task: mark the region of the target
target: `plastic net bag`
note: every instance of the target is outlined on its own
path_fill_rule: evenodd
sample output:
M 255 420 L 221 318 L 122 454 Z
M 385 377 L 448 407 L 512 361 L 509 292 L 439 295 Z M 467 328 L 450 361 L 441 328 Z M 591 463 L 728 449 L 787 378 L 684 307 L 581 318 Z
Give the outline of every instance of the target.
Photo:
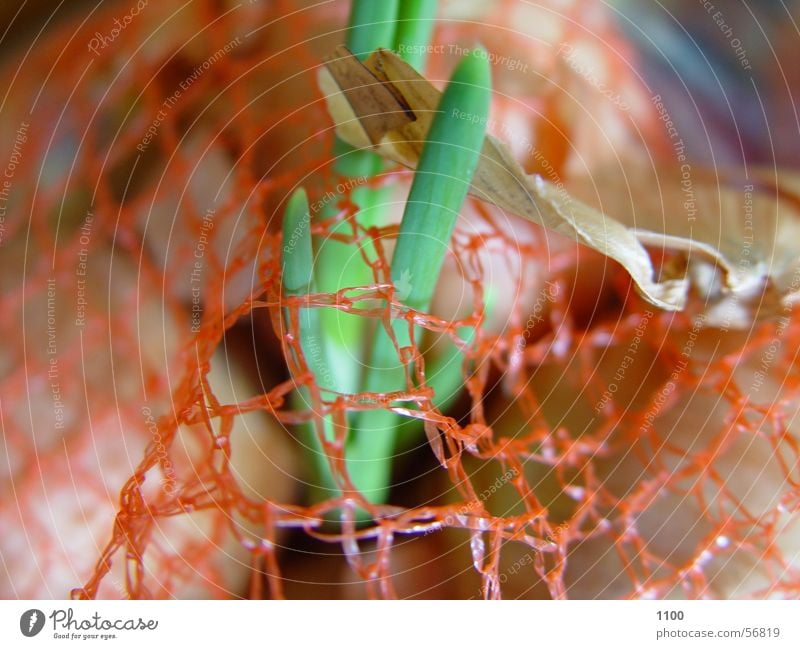
M 3 350 L 0 354 L 0 421 L 4 438 L 0 519 L 1 591 L 6 597 L 349 597 L 562 598 L 798 596 L 798 423 L 800 330 L 791 303 L 760 319 L 739 315 L 731 327 L 706 308 L 720 290 L 715 269 L 701 265 L 685 311 L 662 312 L 637 295 L 625 270 L 599 253 L 471 197 L 457 225 L 431 312 L 416 321 L 427 336 L 398 353 L 407 364 L 408 388 L 392 398 L 350 389 L 320 389 L 299 339 L 298 318 L 303 309 L 335 311 L 376 326 L 391 319 L 396 289 L 385 278 L 412 172 L 388 164 L 375 177 L 343 177 L 334 170 L 334 130 L 316 76 L 325 56 L 342 41 L 348 3 L 205 2 L 175 7 L 119 3 L 44 33 L 33 51 L 5 57 L 4 78 L 14 79 L 3 105 L 4 180 L 0 224 Z M 440 87 L 462 50 L 479 39 L 491 53 L 495 90 L 490 131 L 505 142 L 524 168 L 610 213 L 646 211 L 651 219 L 685 218 L 685 196 L 651 178 L 628 186 L 618 161 L 647 154 L 674 163 L 675 149 L 662 112 L 630 64 L 635 57 L 600 2 L 442 3 L 427 76 Z M 343 432 L 315 448 L 299 431 L 326 416 L 341 432 L 357 411 L 392 408 L 410 431 L 392 461 L 392 486 L 385 504 L 370 503 L 355 490 L 316 499 L 315 452 L 340 485 L 350 485 Z M 301 183 L 310 194 L 314 240 L 333 240 L 366 258 L 373 280 L 299 301 L 284 298 L 281 274 L 281 224 L 287 196 Z M 787 174 L 744 183 L 724 178 L 732 199 L 712 201 L 721 181 L 702 183 L 699 167 L 692 174 L 699 218 L 718 225 L 722 212 L 760 221 L 776 213 L 791 228 L 798 215 L 798 182 Z M 364 224 L 353 194 L 375 190 L 386 216 L 381 224 Z M 455 370 L 461 379 L 442 405 L 434 401 L 428 372 Z M 672 250 L 652 251 L 663 271 L 686 261 Z M 299 384 L 312 396 L 304 408 L 292 401 Z M 442 370 L 437 363 L 453 346 L 459 351 Z M 785 292 L 800 288 L 800 278 L 787 274 Z

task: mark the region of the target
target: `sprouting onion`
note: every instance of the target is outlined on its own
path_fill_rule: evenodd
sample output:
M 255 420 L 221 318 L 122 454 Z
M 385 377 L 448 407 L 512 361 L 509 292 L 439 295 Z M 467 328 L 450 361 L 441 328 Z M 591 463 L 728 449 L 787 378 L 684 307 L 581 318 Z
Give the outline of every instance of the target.
M 478 161 L 484 138 L 489 107 L 491 82 L 488 58 L 479 47 L 461 60 L 445 90 L 424 145 L 405 209 L 391 265 L 391 277 L 395 285 L 397 296 L 403 304 L 417 311 L 426 311 L 430 305 L 457 217 L 465 199 Z M 355 483 L 370 501 L 379 502 L 386 498 L 398 423 L 396 415 L 391 410 L 375 409 L 362 412 L 357 418 L 347 451 L 348 466 Z M 376 334 L 363 388 L 367 392 L 384 393 L 403 390 L 406 386 L 405 372 L 396 347 L 408 347 L 411 335 L 417 335 L 406 318 L 399 317 L 391 323 L 394 342 L 386 328 L 380 327 Z
M 420 72 L 424 71 L 427 54 L 427 46 L 430 40 L 433 29 L 437 8 L 437 0 L 402 0 L 400 4 L 395 37 L 395 49 L 402 58 Z
M 310 232 L 310 212 L 306 191 L 300 187 L 290 197 L 285 208 L 282 229 L 282 270 L 283 290 L 285 297 L 306 297 L 315 290 L 312 240 Z M 315 385 L 328 390 L 336 388 L 330 384 L 330 374 L 325 370 L 318 314 L 317 309 L 301 306 L 298 310 L 297 329 L 299 333 L 299 342 L 309 369 L 314 375 Z M 299 427 L 300 437 L 309 450 L 317 477 L 311 487 L 315 500 L 335 496 L 337 491 L 328 467 L 327 460 L 313 426 L 307 425 Z M 300 386 L 292 395 L 293 409 L 309 409 L 314 406 L 308 387 Z M 334 437 L 332 420 L 327 416 L 319 418 L 323 433 L 329 441 Z M 287 308 L 285 318 L 290 326 L 291 313 Z

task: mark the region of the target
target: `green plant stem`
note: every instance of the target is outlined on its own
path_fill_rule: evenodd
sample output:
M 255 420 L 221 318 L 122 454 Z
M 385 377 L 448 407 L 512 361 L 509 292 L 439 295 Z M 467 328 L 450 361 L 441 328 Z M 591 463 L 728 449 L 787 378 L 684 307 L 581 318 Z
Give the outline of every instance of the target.
M 303 188 L 299 188 L 290 197 L 287 203 L 282 224 L 282 275 L 284 294 L 289 297 L 305 296 L 312 290 L 313 278 L 313 252 L 310 231 L 310 218 L 307 195 Z
M 389 46 L 393 41 L 396 29 L 396 22 L 398 15 L 398 0 L 352 0 L 348 24 L 346 43 L 348 48 L 359 58 L 363 60 L 371 54 L 377 48 Z
M 418 2 L 414 0 L 354 0 L 351 5 L 346 45 L 357 57 L 364 59 L 378 47 L 391 47 L 395 40 L 398 16 L 404 17 L 402 41 L 425 45 L 430 34 L 436 3 L 429 0 Z M 319 310 L 319 328 L 326 333 L 322 352 L 328 367 L 335 370 L 336 388 L 344 392 L 355 392 L 360 384 L 362 369 L 359 359 L 363 356 L 368 323 L 362 318 L 329 308 Z M 316 268 L 316 280 L 319 291 L 331 293 L 344 287 L 366 285 L 372 282 L 372 270 L 362 259 L 360 252 L 349 244 L 328 238 L 318 242 L 318 254 Z M 369 151 L 357 150 L 337 138 L 334 143 L 335 173 L 346 179 L 355 179 L 360 185 L 381 171 L 383 164 L 382 159 Z M 349 195 L 359 209 L 358 220 L 363 227 L 383 224 L 383 207 L 391 190 L 357 187 Z M 334 235 L 354 236 L 352 225 L 341 220 L 330 230 Z M 334 200 L 321 211 L 320 218 L 328 219 L 336 217 L 338 201 Z M 316 466 L 323 474 L 318 480 L 328 485 L 333 484 L 329 466 Z M 327 421 L 326 430 L 332 425 Z
M 339 390 L 353 393 L 357 388 L 361 370 L 357 361 L 361 357 L 364 326 L 363 319 L 334 309 L 323 309 L 320 314 L 321 327 L 326 335 L 324 350 L 330 366 L 335 368 Z M 347 33 L 347 47 L 362 60 L 378 47 L 386 47 L 393 42 L 399 1 L 352 0 Z M 345 287 L 369 284 L 372 272 L 361 258 L 359 251 L 349 244 L 329 238 L 318 242 L 317 282 L 321 292 L 333 293 Z M 362 184 L 381 171 L 383 162 L 380 157 L 369 151 L 358 150 L 337 138 L 334 143 L 334 173 Z M 366 187 L 359 187 L 349 194 L 359 209 L 359 222 L 367 226 L 376 222 L 383 193 Z M 343 220 L 330 229 L 332 235 L 354 236 L 351 225 Z M 320 216 L 323 220 L 335 218 L 339 201 L 335 199 L 326 205 Z
M 420 72 L 424 71 L 427 55 L 427 46 L 430 41 L 433 30 L 438 4 L 438 0 L 401 0 L 395 37 L 395 51 L 407 62 Z
M 305 190 L 301 188 L 293 193 L 287 202 L 282 225 L 282 270 L 283 292 L 286 297 L 305 297 L 314 291 L 312 239 L 310 233 L 310 216 L 308 200 Z M 298 311 L 298 327 L 300 344 L 308 367 L 314 375 L 317 386 L 322 389 L 331 389 L 335 386 L 325 384 L 324 358 L 321 352 L 321 339 L 317 309 L 301 307 Z M 337 490 L 327 466 L 327 461 L 314 426 L 307 424 L 299 427 L 298 431 L 303 442 L 307 447 L 314 463 L 316 479 L 311 488 L 316 498 L 322 499 L 336 495 Z M 314 405 L 310 389 L 301 385 L 291 396 L 292 409 L 297 410 L 312 409 Z M 330 417 L 320 419 L 324 434 L 329 440 L 333 439 L 334 433 Z M 288 307 L 285 311 L 286 323 L 290 323 L 291 315 Z
M 316 359 L 315 377 L 331 376 L 337 384 L 328 387 L 344 392 L 354 392 L 358 387 L 361 371 L 358 359 L 362 356 L 364 319 L 329 308 L 316 310 L 315 331 L 307 333 L 316 344 L 307 356 Z M 352 0 L 346 44 L 362 60 L 378 47 L 384 47 L 393 42 L 398 0 L 375 2 L 371 0 Z M 364 285 L 371 281 L 371 271 L 351 244 L 327 238 L 318 241 L 315 271 L 316 286 L 321 292 L 332 293 L 344 287 Z M 371 152 L 355 149 L 336 137 L 334 144 L 334 173 L 346 179 L 355 179 L 359 185 L 381 171 L 382 159 Z M 302 426 L 300 432 L 311 453 L 314 470 L 309 495 L 311 503 L 337 496 L 340 492 L 336 485 L 316 434 L 311 426 Z M 375 218 L 381 203 L 381 193 L 366 187 L 358 187 L 349 194 L 359 209 L 359 222 Z M 314 217 L 326 220 L 337 216 L 339 199 L 333 199 Z M 347 236 L 354 234 L 349 223 L 342 221 L 331 228 L 331 233 Z M 330 440 L 334 433 L 332 417 L 328 416 L 321 421 L 326 437 Z M 297 399 L 307 399 L 308 395 L 301 392 Z
M 487 57 L 477 50 L 460 61 L 444 92 L 423 148 L 406 205 L 391 265 L 391 277 L 403 304 L 417 311 L 428 311 L 457 218 L 467 194 L 483 143 L 489 107 L 491 81 Z M 356 485 L 371 502 L 381 502 L 386 498 L 398 424 L 394 413 L 384 408 L 361 412 L 355 423 L 356 432 L 348 446 L 347 460 Z M 403 349 L 411 344 L 411 337 L 418 338 L 418 333 L 404 317 L 391 322 L 392 337 L 384 326 L 377 330 L 363 388 L 368 392 L 385 393 L 407 389 L 404 364 L 400 362 L 395 343 Z
M 347 47 L 362 60 L 378 47 L 394 46 L 409 63 L 422 71 L 437 8 L 437 0 L 407 0 L 393 1 L 353 0 L 347 36 Z M 323 362 L 335 377 L 336 385 L 328 387 L 347 392 L 357 391 L 361 385 L 361 367 L 358 359 L 363 356 L 367 322 L 362 318 L 331 309 L 307 310 L 309 323 L 306 335 L 310 341 L 320 341 L 305 355 L 318 380 L 324 373 Z M 328 239 L 319 242 L 316 269 L 316 285 L 322 292 L 334 292 L 344 287 L 364 285 L 372 282 L 372 271 L 352 245 Z M 376 446 L 371 451 L 362 436 L 351 435 L 348 444 L 348 467 L 352 480 L 362 491 L 370 492 L 370 485 L 377 485 L 377 490 L 366 494 L 372 501 L 379 502 L 385 498 L 392 460 Z M 440 356 L 432 361 L 429 384 L 435 391 L 434 405 L 444 407 L 457 396 L 462 379 L 462 355 L 451 343 Z M 334 147 L 336 159 L 333 171 L 346 179 L 356 179 L 360 185 L 381 171 L 383 164 L 380 158 L 368 151 L 355 150 L 337 138 Z M 358 187 L 349 194 L 358 208 L 358 222 L 363 227 L 383 224 L 383 208 L 390 190 Z M 335 494 L 334 482 L 315 435 L 309 435 L 309 443 L 315 451 L 315 464 L 322 489 L 311 495 L 314 500 Z M 419 429 L 419 422 L 402 420 L 390 411 L 382 411 L 380 423 L 378 411 L 371 411 L 381 431 L 388 430 L 393 438 L 395 428 L 411 432 Z M 376 349 L 393 351 L 386 329 L 379 327 L 375 339 L 386 338 Z M 349 222 L 339 222 L 332 229 L 333 233 L 348 236 L 355 235 Z M 333 201 L 319 214 L 324 220 L 336 216 L 338 201 Z M 333 424 L 328 416 L 323 423 L 325 433 L 330 439 Z M 380 351 L 375 356 L 378 363 L 391 364 L 391 355 L 382 358 Z M 438 233 L 449 240 L 450 231 Z M 401 328 L 397 328 L 397 335 L 403 336 Z M 474 331 L 461 334 L 470 337 Z M 324 340 L 318 335 L 325 332 Z

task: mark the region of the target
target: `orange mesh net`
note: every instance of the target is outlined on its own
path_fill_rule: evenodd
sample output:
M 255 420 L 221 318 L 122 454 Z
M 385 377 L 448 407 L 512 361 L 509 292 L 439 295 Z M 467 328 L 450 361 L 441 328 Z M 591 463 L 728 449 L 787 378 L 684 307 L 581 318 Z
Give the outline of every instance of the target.
M 388 319 L 394 294 L 388 279 L 387 242 L 397 235 L 396 222 L 346 235 L 331 232 L 336 222 L 357 217 L 350 184 L 332 171 L 333 131 L 313 74 L 326 53 L 343 39 L 346 2 L 301 11 L 291 2 L 228 3 L 208 0 L 180 10 L 122 3 L 61 27 L 5 65 L 4 78 L 15 80 L 4 100 L 3 139 L 12 173 L 4 198 L 2 228 L 2 334 L 0 418 L 5 442 L 0 509 L 3 595 L 97 597 L 608 597 L 799 596 L 800 572 L 794 560 L 800 540 L 794 516 L 800 506 L 797 432 L 799 323 L 788 316 L 736 332 L 703 327 L 699 317 L 653 311 L 634 293 L 627 276 L 605 258 L 473 200 L 454 236 L 437 308 L 417 324 L 462 346 L 464 391 L 445 412 L 433 406 L 419 347 L 403 351 L 411 369 L 408 390 L 391 401 L 400 415 L 422 419 L 426 435 L 397 457 L 390 503 L 370 506 L 356 491 L 312 505 L 304 494 L 312 476 L 295 428 L 329 413 L 343 431 L 348 412 L 390 406 L 384 395 L 312 393 L 312 409 L 295 411 L 288 401 L 297 384 L 314 385 L 298 339 L 296 317 L 302 301 L 281 299 L 280 220 L 286 196 L 301 183 L 317 201 L 334 191 L 337 217 L 313 223 L 313 235 L 375 245 L 373 285 L 313 296 L 305 307 L 334 307 L 370 320 Z M 630 108 L 636 127 L 600 101 L 599 129 L 578 118 L 558 90 L 584 87 L 547 43 L 504 29 L 519 17 L 517 3 L 496 2 L 491 10 L 473 9 L 481 21 L 443 19 L 434 36 L 436 43 L 470 43 L 478 35 L 490 51 L 514 52 L 532 68 L 525 73 L 495 65 L 497 123 L 514 126 L 513 145 L 530 171 L 565 180 L 578 154 L 599 165 L 619 148 L 644 145 L 661 156 L 671 153 L 657 115 L 624 60 L 631 55 L 597 2 L 540 8 L 539 25 L 557 30 L 559 39 L 605 42 L 606 77 L 642 101 Z M 347 485 L 342 436 L 324 446 L 334 474 Z M 364 184 L 404 191 L 410 172 L 391 169 Z M 445 79 L 453 56 L 431 59 L 430 78 Z M 464 325 L 481 325 L 470 341 L 457 336 Z M 459 296 L 457 308 L 447 309 L 448 292 Z M 370 512 L 369 524 L 357 520 L 358 507 Z

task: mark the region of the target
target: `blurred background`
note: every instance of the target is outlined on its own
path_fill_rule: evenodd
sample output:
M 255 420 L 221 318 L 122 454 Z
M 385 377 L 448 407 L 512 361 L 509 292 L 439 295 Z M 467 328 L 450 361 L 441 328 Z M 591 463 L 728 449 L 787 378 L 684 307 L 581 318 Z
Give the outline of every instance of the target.
M 85 583 L 84 596 L 260 597 L 282 592 L 291 597 L 359 597 L 375 586 L 372 570 L 388 570 L 375 540 L 349 544 L 315 537 L 297 523 L 307 504 L 308 471 L 282 398 L 291 388 L 280 330 L 278 241 L 282 200 L 300 182 L 317 198 L 339 181 L 330 172 L 332 133 L 313 73 L 342 37 L 349 1 L 337 0 L 281 23 L 292 9 L 314 3 L 258 0 L 229 13 L 233 0 L 196 0 L 174 21 L 170 2 L 159 2 L 94 61 L 85 48 L 95 29 L 109 30 L 134 2 L 7 1 L 0 4 L 0 62 L 25 61 L 8 97 L 14 118 L 0 124 L 1 144 L 10 148 L 33 100 L 38 101 L 18 171 L 0 259 L 0 337 L 11 343 L 0 349 L 0 407 L 10 476 L 0 500 L 0 550 L 7 573 L 0 575 L 0 596 L 60 596 Z M 509 597 L 573 596 L 703 596 L 709 583 L 726 597 L 771 588 L 784 597 L 800 584 L 796 539 L 773 544 L 800 498 L 785 479 L 795 468 L 793 438 L 780 428 L 795 412 L 800 386 L 787 382 L 781 412 L 768 421 L 758 404 L 731 424 L 739 387 L 731 377 L 744 349 L 755 364 L 769 332 L 704 339 L 693 371 L 710 378 L 699 387 L 687 371 L 680 391 L 646 440 L 635 423 L 668 378 L 692 322 L 663 312 L 653 318 L 642 346 L 643 366 L 605 420 L 596 423 L 591 399 L 578 403 L 590 373 L 598 384 L 611 379 L 644 309 L 623 272 L 598 255 L 472 204 L 463 211 L 464 230 L 481 234 L 487 279 L 496 289 L 491 368 L 482 393 L 462 394 L 448 413 L 461 424 L 484 407 L 499 449 L 505 442 L 549 514 L 525 528 L 525 543 L 508 543 L 498 564 Z M 692 159 L 715 170 L 800 165 L 798 1 L 699 3 L 695 1 L 533 2 L 443 2 L 436 42 L 470 44 L 480 38 L 491 51 L 522 56 L 537 73 L 520 75 L 498 68 L 493 108 L 532 169 L 568 176 L 584 162 L 592 173 L 621 152 L 670 153 L 650 98 L 661 94 Z M 473 568 L 475 553 L 487 549 L 460 518 L 438 514 L 451 528 L 437 534 L 399 533 L 392 549 L 392 574 L 400 597 L 482 597 L 487 581 Z M 399 459 L 392 503 L 402 507 L 457 506 L 454 486 L 424 440 Z M 606 102 L 553 52 L 568 37 L 598 53 L 598 68 L 634 105 L 630 114 Z M 63 439 L 53 431 L 47 336 L 50 280 L 58 283 L 60 390 L 72 416 Z M 186 280 L 211 205 L 219 210 L 204 261 L 209 268 L 199 348 L 188 325 L 193 296 Z M 563 287 L 520 359 L 510 359 L 545 276 Z M 91 290 L 85 329 L 71 321 L 79 286 L 74 273 L 85 230 L 91 238 Z M 163 103 L 219 48 L 251 32 L 220 64 L 208 67 L 146 140 Z M 464 470 L 480 493 L 506 473 L 489 451 L 470 448 Z M 393 169 L 385 180 L 396 221 L 411 174 Z M 508 484 L 489 505 L 512 521 L 523 508 Z M 464 297 L 463 283 L 451 263 L 443 299 Z M 455 58 L 438 57 L 429 68 L 437 84 L 447 78 Z M 554 543 L 562 554 L 535 555 L 526 543 Z M 775 376 L 790 375 L 789 338 Z M 731 492 L 751 484 L 763 485 L 757 496 Z M 711 478 L 706 447 L 719 450 Z M 531 141 L 547 154 L 533 158 Z
M 681 132 L 694 135 L 688 140 L 693 157 L 712 164 L 714 156 L 725 155 L 732 164 L 745 156 L 753 164 L 800 165 L 800 148 L 797 141 L 798 115 L 795 106 L 800 98 L 800 66 L 791 64 L 800 48 L 800 0 L 744 0 L 702 3 L 692 0 L 611 0 L 606 2 L 619 26 L 635 45 L 641 60 L 640 72 L 674 108 L 672 112 Z M 52 2 L 48 0 L 7 0 L 0 5 L 0 54 L 16 48 L 27 48 L 37 33 L 47 25 L 51 27 L 68 18 L 89 15 L 99 8 L 115 5 L 127 6 L 127 2 L 79 0 Z

